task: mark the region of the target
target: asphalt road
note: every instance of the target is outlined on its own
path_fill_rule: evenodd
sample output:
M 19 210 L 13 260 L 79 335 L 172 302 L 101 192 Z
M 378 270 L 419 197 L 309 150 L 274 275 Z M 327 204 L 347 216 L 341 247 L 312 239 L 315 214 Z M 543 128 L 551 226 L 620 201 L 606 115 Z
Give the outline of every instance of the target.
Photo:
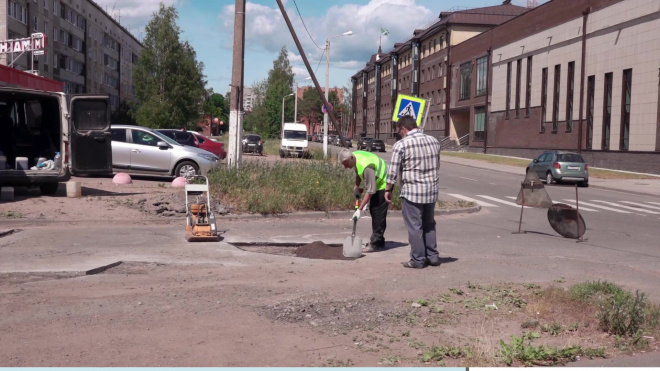
M 516 276 L 515 271 L 527 275 L 534 264 L 528 265 L 532 261 L 542 261 L 546 266 L 538 267 L 539 278 L 550 279 L 554 270 L 559 281 L 569 272 L 578 272 L 582 280 L 608 280 L 650 293 L 655 298 L 660 297 L 660 289 L 656 288 L 660 269 L 660 199 L 654 196 L 637 194 L 590 187 L 577 189 L 571 184 L 555 184 L 544 187 L 554 203 L 564 203 L 575 206 L 575 199 L 579 200 L 580 212 L 585 220 L 587 228 L 583 243 L 564 238 L 552 229 L 547 217 L 547 209 L 524 208 L 521 230 L 527 234 L 511 234 L 518 230 L 521 208 L 514 203 L 524 176 L 501 172 L 441 162 L 440 198 L 444 200 L 464 200 L 477 202 L 482 207 L 481 211 L 468 219 L 447 219 L 440 222 L 443 235 L 450 239 L 440 243 L 446 252 L 455 252 L 456 244 L 449 241 L 460 241 L 463 234 L 465 243 L 459 254 L 482 254 L 490 259 L 510 257 L 512 279 Z M 389 162 L 391 155 L 389 147 L 387 153 L 377 153 L 382 158 Z

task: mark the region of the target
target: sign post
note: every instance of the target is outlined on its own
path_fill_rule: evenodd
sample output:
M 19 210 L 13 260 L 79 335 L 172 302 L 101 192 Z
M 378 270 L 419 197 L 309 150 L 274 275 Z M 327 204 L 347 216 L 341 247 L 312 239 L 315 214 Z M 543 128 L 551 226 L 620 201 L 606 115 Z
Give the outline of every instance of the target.
M 426 103 L 425 99 L 399 94 L 396 103 L 392 120 L 396 122 L 402 117 L 407 115 L 413 117 L 416 121 L 418 128 L 422 120 L 422 116 Z
M 19 53 L 18 58 L 25 52 L 32 52 L 33 55 L 31 69 L 31 73 L 35 74 L 34 71 L 34 55 L 42 55 L 45 53 L 46 43 L 46 36 L 42 33 L 33 33 L 30 37 L 26 38 L 5 40 L 0 42 L 0 54 L 12 54 L 12 59 L 8 66 L 12 67 L 16 58 L 14 58 L 14 53 Z

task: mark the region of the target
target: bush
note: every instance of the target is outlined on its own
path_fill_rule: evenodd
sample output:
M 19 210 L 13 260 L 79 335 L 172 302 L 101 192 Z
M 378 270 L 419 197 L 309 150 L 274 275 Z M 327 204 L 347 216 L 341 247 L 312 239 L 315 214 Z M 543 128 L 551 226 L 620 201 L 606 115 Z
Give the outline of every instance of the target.
M 647 304 L 645 294 L 638 291 L 633 296 L 630 292 L 618 291 L 604 299 L 600 304 L 600 312 L 598 313 L 601 329 L 615 335 L 628 336 L 634 336 L 643 328 L 645 319 L 645 309 Z
M 271 164 L 264 162 L 244 162 L 240 169 L 223 167 L 209 174 L 209 180 L 214 198 L 221 201 L 234 212 L 243 212 L 267 214 L 275 214 L 302 211 L 324 211 L 353 210 L 354 205 L 353 186 L 355 177 L 353 170 L 348 170 L 330 161 L 312 161 L 276 162 Z M 400 208 L 400 201 L 398 197 L 398 190 L 395 190 L 393 208 Z

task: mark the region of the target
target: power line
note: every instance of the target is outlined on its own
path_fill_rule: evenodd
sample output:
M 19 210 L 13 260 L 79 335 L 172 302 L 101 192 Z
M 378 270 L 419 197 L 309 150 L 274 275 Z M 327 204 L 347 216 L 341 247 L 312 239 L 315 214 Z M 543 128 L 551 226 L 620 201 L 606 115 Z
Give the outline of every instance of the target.
M 321 62 L 322 61 L 326 51 L 327 50 L 323 49 L 323 52 L 315 70 L 314 72 L 315 76 L 316 74 Z
M 324 48 L 321 48 L 315 41 L 308 30 L 300 12 L 296 2 L 297 1 L 293 0 L 293 2 L 295 6 L 302 23 L 308 35 L 316 47 L 321 50 L 324 50 Z

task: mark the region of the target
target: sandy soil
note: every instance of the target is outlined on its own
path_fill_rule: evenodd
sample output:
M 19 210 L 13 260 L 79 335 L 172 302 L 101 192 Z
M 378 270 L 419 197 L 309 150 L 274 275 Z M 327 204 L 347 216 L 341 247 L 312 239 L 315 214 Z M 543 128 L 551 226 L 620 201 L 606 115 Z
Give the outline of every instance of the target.
M 510 344 L 512 335 L 536 332 L 540 337 L 534 343 L 562 347 L 580 345 L 585 348 L 608 347 L 607 355 L 614 357 L 626 352 L 613 346 L 616 339 L 600 332 L 591 307 L 577 312 L 558 303 L 539 299 L 540 286 L 501 283 L 448 285 L 442 283 L 443 268 L 453 262 L 444 260 L 442 267 L 409 271 L 382 259 L 365 264 L 363 258 L 350 261 L 293 257 L 288 249 L 245 248 L 225 264 L 161 264 L 146 262 L 126 262 L 97 275 L 77 277 L 39 273 L 0 277 L 0 366 L 438 366 L 505 366 L 498 354 L 501 339 Z M 84 198 L 65 198 L 63 186 L 57 197 L 41 197 L 27 190 L 19 191 L 16 202 L 0 205 L 0 218 L 22 218 L 30 220 L 26 228 L 46 220 L 66 220 L 77 223 L 96 221 L 149 224 L 180 218 L 184 203 L 181 190 L 169 187 L 170 179 L 135 179 L 132 185 L 115 186 L 109 178 L 81 178 Z M 245 221 L 226 221 L 226 228 L 246 228 Z M 553 334 L 541 329 L 556 323 L 561 327 Z M 436 282 L 437 286 L 422 286 L 418 282 Z

